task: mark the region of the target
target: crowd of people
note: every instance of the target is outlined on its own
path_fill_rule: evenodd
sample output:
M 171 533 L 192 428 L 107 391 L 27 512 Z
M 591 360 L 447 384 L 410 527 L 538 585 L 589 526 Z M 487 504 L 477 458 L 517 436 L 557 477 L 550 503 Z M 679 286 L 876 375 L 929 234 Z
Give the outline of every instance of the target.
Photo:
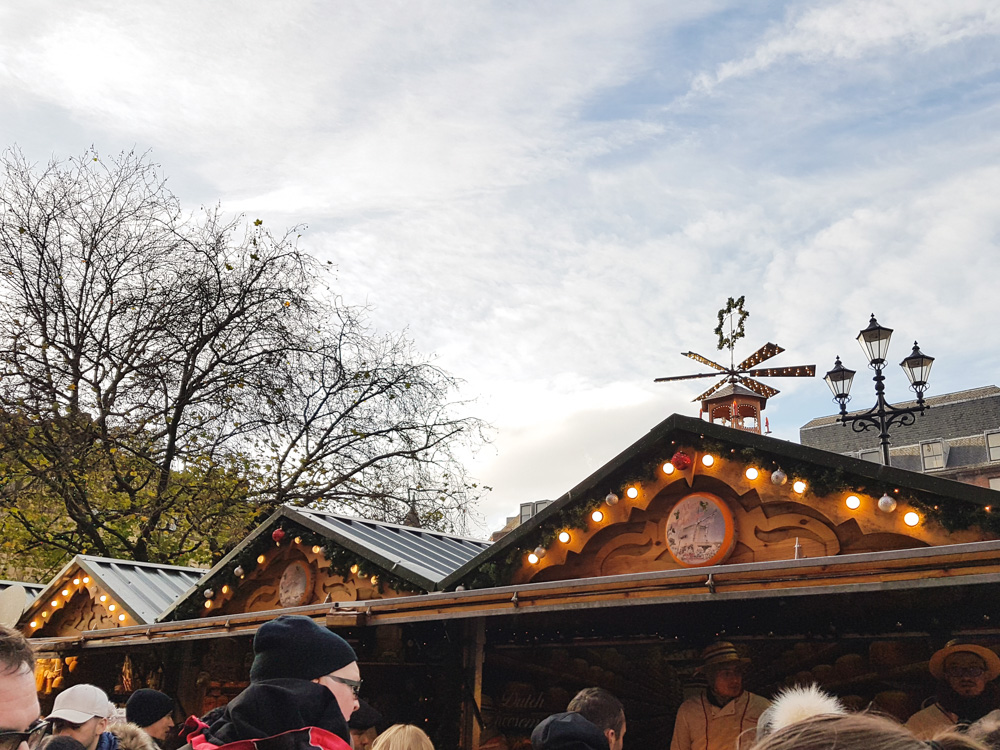
M 78 683 L 58 693 L 51 712 L 42 718 L 34 680 L 35 654 L 20 632 L 0 626 L 0 750 L 169 750 L 167 738 L 182 737 L 182 750 L 435 750 L 429 736 L 418 727 L 399 723 L 377 734 L 381 716 L 358 696 L 363 682 L 356 654 L 347 641 L 305 616 L 282 616 L 262 625 L 255 636 L 249 686 L 227 704 L 200 718 L 190 717 L 175 734 L 173 699 L 158 690 L 140 689 L 131 695 L 121 713 L 100 687 Z M 716 642 L 704 649 L 698 672 L 704 676 L 707 689 L 683 702 L 677 713 L 669 750 L 996 750 L 1000 750 L 1000 692 L 993 681 L 1000 675 L 1000 658 L 988 647 L 954 642 L 932 655 L 928 668 L 941 685 L 936 695 L 904 724 L 871 711 L 851 712 L 836 698 L 811 685 L 784 689 L 772 701 L 743 689 L 743 679 L 750 662 L 730 642 Z M 562 712 L 549 716 L 535 727 L 530 738 L 532 750 L 622 750 L 628 724 L 622 702 L 603 687 L 581 689 Z

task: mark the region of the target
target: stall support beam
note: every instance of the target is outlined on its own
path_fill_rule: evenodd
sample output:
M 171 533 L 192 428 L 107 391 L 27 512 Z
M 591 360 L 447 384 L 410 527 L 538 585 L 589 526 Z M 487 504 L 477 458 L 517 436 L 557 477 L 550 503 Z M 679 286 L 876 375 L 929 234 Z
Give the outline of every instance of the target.
M 470 620 L 464 624 L 465 632 L 463 651 L 463 667 L 464 697 L 462 705 L 461 747 L 465 750 L 478 750 L 483 727 L 481 710 L 482 700 L 482 682 L 485 640 L 485 618 L 479 617 Z

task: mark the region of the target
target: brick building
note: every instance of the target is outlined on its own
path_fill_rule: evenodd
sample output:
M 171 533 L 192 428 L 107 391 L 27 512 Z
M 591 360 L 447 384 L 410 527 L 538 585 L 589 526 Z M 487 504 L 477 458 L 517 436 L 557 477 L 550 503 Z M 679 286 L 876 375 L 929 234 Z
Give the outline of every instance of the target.
M 897 427 L 890 432 L 890 462 L 893 467 L 926 473 L 1000 491 L 1000 388 L 991 385 L 979 388 L 927 398 L 925 402 L 930 408 L 910 426 Z M 836 416 L 826 416 L 812 420 L 800 428 L 800 443 L 804 445 L 880 463 L 882 457 L 877 430 L 856 433 L 851 426 L 839 423 Z M 916 401 L 900 404 L 905 407 L 916 407 Z

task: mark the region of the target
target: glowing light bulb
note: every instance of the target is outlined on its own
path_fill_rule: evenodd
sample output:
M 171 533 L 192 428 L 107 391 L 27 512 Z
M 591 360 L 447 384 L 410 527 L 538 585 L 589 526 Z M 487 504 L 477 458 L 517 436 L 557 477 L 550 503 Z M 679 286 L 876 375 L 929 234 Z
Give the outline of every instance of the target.
M 848 508 L 852 510 L 856 510 L 860 507 L 861 503 L 860 499 L 856 496 L 852 495 L 846 498 L 845 503 Z
M 321 551 L 321 547 L 318 545 L 314 545 L 312 548 L 312 553 L 317 554 Z
M 665 462 L 662 467 L 663 472 L 668 475 L 674 474 L 675 469 L 674 465 L 670 462 Z
M 227 594 L 229 591 L 229 586 L 224 584 L 221 590 L 223 594 Z
M 537 555 L 531 552 L 528 556 L 528 561 L 531 565 L 535 565 L 540 561 Z
M 120 621 L 124 621 L 126 618 L 125 614 L 121 614 L 118 616 L 118 620 Z
M 81 580 L 84 584 L 88 584 L 90 581 L 89 577 L 85 577 Z
M 294 538 L 294 543 L 297 544 L 301 544 L 302 540 L 300 536 L 299 538 L 298 536 Z
M 558 536 L 558 540 L 562 543 L 569 543 L 571 538 L 570 534 L 566 531 L 561 531 Z
M 626 491 L 626 495 L 631 499 L 636 499 L 640 491 L 635 487 L 629 487 Z
M 806 483 L 801 480 L 796 480 L 793 484 L 793 489 L 796 493 L 801 494 L 805 492 L 806 488 Z
M 711 454 L 707 454 L 702 457 L 702 462 L 705 467 L 709 467 L 713 466 L 715 462 L 715 458 Z
M 372 585 L 376 585 L 378 582 L 378 578 L 376 575 L 372 575 L 374 576 L 371 576 L 370 581 Z
M 919 524 L 921 519 L 917 513 L 913 511 L 910 511 L 905 514 L 903 519 L 905 524 L 908 526 L 913 527 Z
M 355 564 L 350 567 L 350 572 L 353 574 L 357 574 L 359 569 L 358 565 L 356 564 Z
M 757 479 L 760 473 L 758 469 L 754 467 L 750 467 L 745 470 L 745 475 L 747 479 L 752 481 Z
M 205 603 L 205 608 L 208 609 L 212 607 L 212 601 L 210 600 L 206 600 Z
M 70 592 L 69 591 L 68 589 L 63 589 L 61 593 L 62 596 L 67 597 L 68 597 Z
M 34 620 L 30 622 L 30 627 L 34 628 L 37 627 L 37 621 L 34 621 Z
M 48 612 L 44 611 L 41 613 L 41 615 L 43 618 L 47 617 Z
M 113 612 L 116 610 L 116 606 L 115 604 L 111 604 L 108 608 L 109 611 Z
M 51 602 L 51 606 L 56 607 L 57 607 L 59 603 L 58 600 L 54 600 Z
M 603 512 L 599 510 L 595 510 L 591 515 L 592 520 L 597 523 L 600 523 L 604 518 Z
M 102 595 L 99 597 L 99 601 L 102 602 L 102 603 L 107 601 L 107 597 L 106 595 Z
M 73 579 L 73 585 L 79 585 L 80 583 L 80 579 L 78 578 Z

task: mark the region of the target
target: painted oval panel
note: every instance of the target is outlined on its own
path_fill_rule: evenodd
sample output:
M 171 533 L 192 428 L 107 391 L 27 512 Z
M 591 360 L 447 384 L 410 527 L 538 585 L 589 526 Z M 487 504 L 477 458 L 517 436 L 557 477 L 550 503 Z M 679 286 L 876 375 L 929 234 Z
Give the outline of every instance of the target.
M 722 499 L 707 493 L 693 493 L 680 500 L 669 512 L 666 537 L 668 550 L 678 563 L 686 567 L 698 567 L 719 564 L 731 554 L 736 542 L 735 523 L 732 511 Z

